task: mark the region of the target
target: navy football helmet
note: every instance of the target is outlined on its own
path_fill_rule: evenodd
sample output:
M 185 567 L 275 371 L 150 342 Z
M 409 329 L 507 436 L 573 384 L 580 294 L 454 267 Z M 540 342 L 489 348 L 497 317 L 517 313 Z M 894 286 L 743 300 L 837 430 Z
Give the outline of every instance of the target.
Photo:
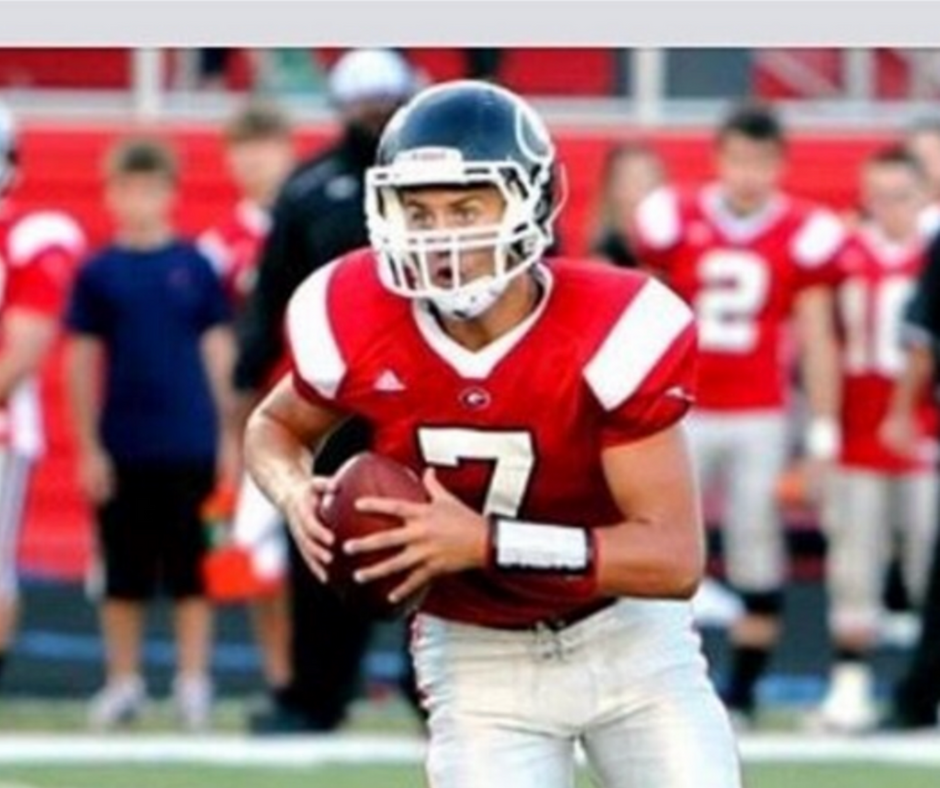
M 375 164 L 366 174 L 366 212 L 371 243 L 379 258 L 383 283 L 393 291 L 406 297 L 429 299 L 447 315 L 465 319 L 479 316 L 499 297 L 510 280 L 537 262 L 553 241 L 553 224 L 558 208 L 554 194 L 556 153 L 544 122 L 526 102 L 509 91 L 487 82 L 457 81 L 426 88 L 394 115 L 382 135 Z M 506 204 L 501 222 L 492 226 L 427 230 L 408 229 L 399 190 L 417 187 L 487 186 L 497 187 Z M 492 275 L 461 282 L 459 261 L 462 252 L 491 248 L 495 251 Z M 448 286 L 433 283 L 428 256 L 449 255 L 452 271 Z

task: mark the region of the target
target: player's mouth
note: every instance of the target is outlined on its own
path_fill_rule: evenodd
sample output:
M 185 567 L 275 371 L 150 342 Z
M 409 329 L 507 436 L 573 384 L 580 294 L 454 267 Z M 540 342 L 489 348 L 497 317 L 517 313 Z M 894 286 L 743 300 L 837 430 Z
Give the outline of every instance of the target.
M 436 255 L 429 260 L 431 280 L 434 286 L 439 287 L 448 288 L 453 286 L 455 279 L 455 271 L 449 254 Z

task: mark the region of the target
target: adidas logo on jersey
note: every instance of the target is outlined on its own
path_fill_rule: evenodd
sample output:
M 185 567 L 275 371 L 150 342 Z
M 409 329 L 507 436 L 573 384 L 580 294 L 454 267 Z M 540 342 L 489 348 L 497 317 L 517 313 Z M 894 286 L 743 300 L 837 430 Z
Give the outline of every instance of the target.
M 392 370 L 386 369 L 376 379 L 373 386 L 375 391 L 384 392 L 397 392 L 404 391 L 406 387 L 398 377 Z

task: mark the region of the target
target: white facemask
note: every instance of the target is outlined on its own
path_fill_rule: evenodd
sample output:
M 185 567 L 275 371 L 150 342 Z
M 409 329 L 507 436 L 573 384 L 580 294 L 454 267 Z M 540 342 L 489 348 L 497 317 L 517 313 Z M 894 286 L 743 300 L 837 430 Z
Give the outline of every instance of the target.
M 509 280 L 486 276 L 461 289 L 448 292 L 442 292 L 426 298 L 443 316 L 456 320 L 470 320 L 480 317 L 496 303 L 505 291 Z

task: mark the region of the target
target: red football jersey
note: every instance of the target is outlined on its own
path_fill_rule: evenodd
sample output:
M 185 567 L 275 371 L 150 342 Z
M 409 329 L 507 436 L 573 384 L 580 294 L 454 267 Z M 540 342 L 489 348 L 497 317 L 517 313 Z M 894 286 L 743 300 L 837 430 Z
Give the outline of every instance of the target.
M 443 484 L 476 510 L 543 523 L 606 526 L 623 519 L 605 485 L 601 464 L 602 448 L 647 436 L 676 422 L 690 407 L 695 347 L 693 316 L 683 301 L 652 277 L 586 262 L 557 260 L 535 269 L 545 289 L 540 305 L 524 322 L 480 351 L 471 351 L 450 339 L 427 306 L 391 294 L 381 284 L 372 252 L 360 250 L 315 273 L 296 291 L 288 311 L 288 331 L 298 390 L 312 401 L 366 417 L 375 427 L 375 449 L 418 470 L 434 465 Z M 427 611 L 452 619 L 498 626 L 526 624 L 580 607 L 595 591 L 563 577 L 475 571 L 438 579 L 424 606 Z
M 9 204 L 0 206 L 0 313 L 5 314 L 14 309 L 30 310 L 57 319 L 63 308 L 78 258 L 85 252 L 84 234 L 74 220 L 63 213 L 51 211 L 22 212 Z M 0 445 L 11 446 L 30 457 L 39 454 L 44 446 L 38 398 L 33 380 L 26 380 L 17 386 L 6 401 L 0 404 Z
M 727 211 L 716 184 L 695 190 L 659 189 L 642 202 L 635 220 L 639 256 L 645 265 L 659 272 L 693 308 L 698 324 L 700 346 L 698 408 L 732 410 L 778 408 L 785 402 L 786 382 L 783 333 L 796 295 L 804 288 L 831 282 L 834 271 L 832 261 L 845 236 L 837 215 L 779 193 L 759 214 L 740 218 Z
M 920 414 L 924 429 L 924 456 L 915 459 L 899 456 L 882 444 L 878 437 L 878 430 L 887 412 L 894 385 L 904 368 L 905 360 L 901 339 L 903 312 L 915 289 L 917 277 L 925 259 L 924 245 L 921 241 L 905 246 L 891 243 L 872 228 L 862 228 L 855 232 L 837 258 L 840 280 L 838 292 L 839 319 L 842 332 L 843 398 L 841 415 L 843 439 L 841 461 L 843 465 L 890 473 L 899 473 L 930 467 L 932 453 L 928 449 L 936 415 L 929 398 L 925 398 Z
M 246 201 L 238 202 L 232 213 L 225 220 L 203 232 L 198 239 L 199 248 L 212 262 L 225 287 L 234 307 L 240 310 L 253 287 L 261 249 L 270 227 L 270 216 L 265 210 L 256 204 Z

